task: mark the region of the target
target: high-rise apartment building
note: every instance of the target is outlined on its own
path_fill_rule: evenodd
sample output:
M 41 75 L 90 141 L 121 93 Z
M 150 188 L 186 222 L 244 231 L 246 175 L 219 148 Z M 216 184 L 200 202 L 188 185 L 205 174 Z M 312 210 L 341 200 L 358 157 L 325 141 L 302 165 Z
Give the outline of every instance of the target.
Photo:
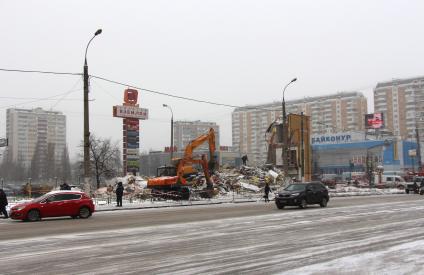
M 66 146 L 66 117 L 61 112 L 51 111 L 45 111 L 40 108 L 32 109 L 7 109 L 6 125 L 6 135 L 8 139 L 8 147 L 6 153 L 6 161 L 17 163 L 27 168 L 36 165 L 40 174 L 36 177 L 43 178 L 48 168 L 48 163 L 53 163 L 60 166 Z
M 286 101 L 286 113 L 300 114 L 302 112 L 306 115 L 311 117 L 311 135 L 331 133 L 345 131 L 364 131 L 364 116 L 367 112 L 367 101 L 363 94 L 358 92 L 342 92 L 335 94 L 326 96 L 314 97 L 309 97 L 297 100 Z M 252 164 L 260 164 L 266 162 L 267 150 L 267 145 L 265 139 L 265 132 L 271 123 L 282 116 L 282 106 L 280 101 L 268 104 L 242 107 L 234 110 L 232 114 L 232 137 L 233 147 L 238 148 L 241 154 L 247 154 Z
M 213 128 L 215 132 L 215 140 L 216 148 L 219 148 L 219 127 L 216 123 L 212 122 L 203 122 L 198 120 L 196 121 L 178 121 L 174 122 L 173 128 L 174 132 L 174 144 L 177 148 L 177 150 L 184 150 L 188 143 L 193 140 L 202 135 L 208 132 L 210 128 Z M 207 150 L 209 149 L 207 143 L 206 143 L 198 147 L 198 149 L 202 149 Z
M 399 79 L 395 79 L 391 81 L 383 82 L 378 83 L 374 91 L 374 109 L 375 113 L 383 113 L 386 129 L 391 132 L 397 137 L 403 139 L 416 139 L 416 132 L 417 128 L 420 138 L 421 156 L 423 155 L 424 127 L 424 77 L 416 77 L 418 78 Z

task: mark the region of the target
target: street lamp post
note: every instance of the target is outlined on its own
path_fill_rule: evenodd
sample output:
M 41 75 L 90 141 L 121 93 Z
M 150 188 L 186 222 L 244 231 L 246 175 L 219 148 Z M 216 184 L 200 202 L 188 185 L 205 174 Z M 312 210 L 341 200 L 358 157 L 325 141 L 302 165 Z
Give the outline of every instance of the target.
M 285 100 L 285 96 L 284 98 L 286 88 L 292 83 L 296 81 L 297 79 L 298 78 L 294 78 L 287 84 L 286 84 L 283 90 L 282 107 L 282 114 L 283 126 L 282 137 L 283 141 L 282 152 L 283 170 L 286 177 L 288 176 L 288 137 L 287 120 L 286 113 Z
M 373 154 L 371 150 L 377 148 L 377 147 L 381 147 L 385 148 L 397 141 L 393 140 L 386 140 L 382 143 L 384 144 L 378 144 L 371 146 L 366 149 L 366 173 L 369 181 L 370 187 L 374 187 L 375 183 L 374 179 L 373 174 L 375 167 L 374 161 L 375 155 Z
M 88 99 L 89 87 L 89 77 L 88 73 L 87 54 L 88 48 L 92 40 L 98 35 L 102 33 L 102 29 L 98 29 L 93 36 L 89 41 L 86 47 L 85 53 L 84 66 L 84 73 L 83 77 L 84 83 L 84 175 L 87 183 L 89 182 L 90 176 L 90 167 L 89 146 L 89 139 L 90 135 L 89 128 L 89 103 Z
M 168 108 L 171 112 L 171 140 L 170 157 L 170 162 L 172 165 L 173 153 L 174 148 L 173 141 L 173 113 L 172 109 L 169 105 L 165 104 L 163 104 L 163 108 L 164 107 Z

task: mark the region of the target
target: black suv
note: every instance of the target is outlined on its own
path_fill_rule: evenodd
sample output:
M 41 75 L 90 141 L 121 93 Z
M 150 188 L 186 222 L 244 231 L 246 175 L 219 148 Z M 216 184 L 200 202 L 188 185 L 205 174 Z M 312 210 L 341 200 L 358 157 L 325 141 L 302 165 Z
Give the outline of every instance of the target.
M 424 195 L 424 176 L 416 176 L 413 178 L 413 182 L 409 182 L 406 184 L 405 191 L 408 195 L 411 191 L 412 192 L 416 194 Z
M 328 190 L 322 183 L 318 182 L 308 182 L 304 183 L 299 183 L 291 184 L 281 191 L 276 195 L 275 200 L 276 205 L 279 209 L 283 209 L 286 205 L 289 206 L 298 206 L 301 208 L 306 208 L 308 204 L 318 204 L 322 207 L 326 207 L 329 200 Z

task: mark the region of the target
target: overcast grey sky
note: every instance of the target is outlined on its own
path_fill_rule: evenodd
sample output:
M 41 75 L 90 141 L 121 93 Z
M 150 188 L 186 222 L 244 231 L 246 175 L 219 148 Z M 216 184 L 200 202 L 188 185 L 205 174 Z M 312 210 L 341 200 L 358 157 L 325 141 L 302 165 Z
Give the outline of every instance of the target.
M 286 92 L 286 100 L 352 90 L 363 91 L 372 106 L 372 89 L 377 82 L 396 78 L 420 76 L 424 74 L 424 37 L 422 33 L 424 22 L 424 1 L 345 1 L 339 0 L 329 1 L 231 1 L 227 0 L 195 1 L 99 1 L 10 1 L 0 0 L 0 68 L 29 69 L 70 72 L 82 72 L 85 47 L 96 30 L 101 27 L 104 32 L 89 45 L 88 60 L 90 73 L 144 88 L 190 97 L 235 105 L 266 103 L 281 100 L 283 86 L 295 76 L 299 79 Z M 83 135 L 83 105 L 82 79 L 77 76 L 58 76 L 0 72 L 0 135 L 5 136 L 5 115 L 7 107 L 32 108 L 39 107 L 61 111 L 67 116 L 67 137 L 72 157 Z M 191 102 L 140 92 L 141 107 L 150 109 L 150 119 L 141 123 L 140 136 L 141 150 L 162 149 L 169 144 L 170 126 L 170 114 L 168 109 L 162 107 L 163 102 L 173 107 L 175 119 L 215 121 L 221 126 L 221 145 L 231 145 L 231 108 Z M 112 118 L 112 105 L 122 104 L 124 87 L 97 80 L 91 80 L 90 131 L 97 135 L 122 141 L 122 119 Z M 35 99 L 69 93 L 46 101 Z

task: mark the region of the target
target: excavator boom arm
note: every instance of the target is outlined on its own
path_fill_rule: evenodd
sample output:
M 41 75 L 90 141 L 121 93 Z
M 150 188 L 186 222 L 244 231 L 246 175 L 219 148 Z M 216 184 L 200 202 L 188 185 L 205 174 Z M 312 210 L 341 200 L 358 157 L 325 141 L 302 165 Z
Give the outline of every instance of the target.
M 200 136 L 193 140 L 187 145 L 185 149 L 185 153 L 183 158 L 191 158 L 194 150 L 195 149 L 201 145 L 206 141 L 208 141 L 209 147 L 209 151 L 212 155 L 216 150 L 215 145 L 215 136 L 214 129 L 210 128 L 209 132 Z
M 205 142 L 208 141 L 209 147 L 210 158 L 211 166 L 214 166 L 214 154 L 216 149 L 215 146 L 215 136 L 214 129 L 210 127 L 209 133 L 202 135 L 197 138 L 193 140 L 186 146 L 185 151 L 183 158 L 179 162 L 177 168 L 177 175 L 180 183 L 185 184 L 186 182 L 185 178 L 183 177 L 184 173 L 184 165 L 191 163 L 200 163 L 202 166 L 208 186 L 212 185 L 211 184 L 208 161 L 203 154 L 201 159 L 193 159 L 193 151 Z

